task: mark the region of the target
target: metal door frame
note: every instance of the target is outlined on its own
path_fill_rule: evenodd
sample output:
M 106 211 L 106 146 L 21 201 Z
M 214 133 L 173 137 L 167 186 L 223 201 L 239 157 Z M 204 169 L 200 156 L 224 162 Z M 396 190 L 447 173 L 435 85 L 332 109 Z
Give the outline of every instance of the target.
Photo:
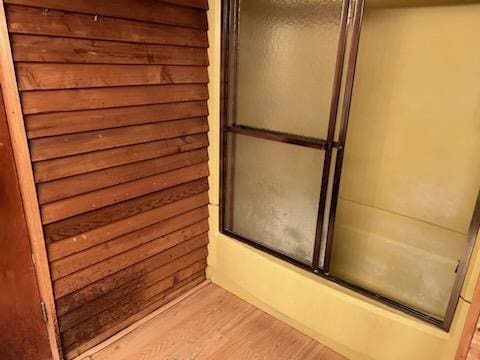
M 480 191 L 478 195 L 475 209 L 469 229 L 466 248 L 458 269 L 445 316 L 443 320 L 419 311 L 348 281 L 336 277 L 329 272 L 333 240 L 333 234 L 339 191 L 351 101 L 364 7 L 364 0 L 343 0 L 337 59 L 332 95 L 327 140 L 319 139 L 234 124 L 228 125 L 227 120 L 229 93 L 229 66 L 235 66 L 238 52 L 238 42 L 233 50 L 234 63 L 229 62 L 231 39 L 238 36 L 239 0 L 224 0 L 222 4 L 222 17 L 220 117 L 220 232 L 228 236 L 290 263 L 305 270 L 350 289 L 363 295 L 381 302 L 408 314 L 448 331 L 452 323 L 477 235 L 480 228 Z M 242 134 L 270 140 L 324 150 L 325 157 L 322 175 L 321 188 L 312 263 L 308 265 L 279 252 L 271 249 L 226 228 L 225 219 L 227 168 L 227 133 Z M 320 258 L 326 207 L 330 208 L 327 225 L 327 235 L 325 241 L 325 251 L 323 267 L 318 266 Z M 333 149 L 337 150 L 333 179 L 331 203 L 327 205 L 332 155 Z M 338 116 L 340 120 L 338 141 L 334 141 Z M 341 108 L 339 103 L 344 72 L 345 78 Z M 348 59 L 345 65 L 345 58 L 348 53 Z

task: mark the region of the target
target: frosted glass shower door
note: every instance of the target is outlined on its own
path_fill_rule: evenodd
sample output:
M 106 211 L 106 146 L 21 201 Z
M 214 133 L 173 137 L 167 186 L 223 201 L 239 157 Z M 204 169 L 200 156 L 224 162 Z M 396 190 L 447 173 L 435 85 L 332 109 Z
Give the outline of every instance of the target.
M 464 13 L 480 14 L 480 5 L 463 9 L 460 5 L 421 12 L 418 8 L 378 8 L 370 13 L 371 21 L 362 31 L 355 93 L 349 123 L 333 237 L 333 248 L 330 271 L 335 276 L 436 319 L 438 323 L 451 321 L 458 296 L 450 300 L 469 243 L 477 236 L 471 221 L 480 185 L 480 127 L 478 102 L 480 70 L 478 66 L 480 55 L 478 48 L 464 45 L 475 41 L 480 30 L 480 22 L 473 20 L 465 22 Z M 443 16 L 447 15 L 452 26 L 447 28 L 442 23 Z
M 225 132 L 224 230 L 278 253 L 312 266 L 315 239 L 318 229 L 322 177 L 329 144 L 328 135 L 332 120 L 332 108 L 337 106 L 333 88 L 338 86 L 337 55 L 341 40 L 341 30 L 345 25 L 346 2 L 339 0 L 242 0 L 233 3 L 230 14 L 229 55 L 227 72 L 228 92 Z

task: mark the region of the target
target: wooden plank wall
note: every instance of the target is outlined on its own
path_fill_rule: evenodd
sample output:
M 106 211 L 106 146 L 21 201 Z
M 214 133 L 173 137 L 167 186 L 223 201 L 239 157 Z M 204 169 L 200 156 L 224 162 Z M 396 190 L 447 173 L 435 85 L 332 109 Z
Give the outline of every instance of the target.
M 208 224 L 207 111 L 207 0 L 5 0 L 7 20 L 40 206 L 51 271 L 63 350 L 70 359 L 100 342 L 204 280 Z

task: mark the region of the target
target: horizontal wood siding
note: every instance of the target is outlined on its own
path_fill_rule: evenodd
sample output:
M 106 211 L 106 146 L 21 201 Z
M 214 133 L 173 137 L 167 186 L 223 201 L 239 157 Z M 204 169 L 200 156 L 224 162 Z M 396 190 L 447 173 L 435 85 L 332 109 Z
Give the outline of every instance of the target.
M 205 280 L 208 222 L 207 88 L 208 76 L 206 0 L 71 0 L 5 0 L 7 19 L 21 100 L 48 254 L 63 350 L 67 358 L 73 358 Z

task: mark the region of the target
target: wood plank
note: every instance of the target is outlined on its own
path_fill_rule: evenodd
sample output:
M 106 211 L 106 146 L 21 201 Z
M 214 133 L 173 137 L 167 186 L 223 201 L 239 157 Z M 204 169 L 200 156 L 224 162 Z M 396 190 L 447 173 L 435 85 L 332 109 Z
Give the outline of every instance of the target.
M 96 130 L 126 126 L 136 125 L 205 116 L 209 115 L 206 101 L 190 101 L 188 102 L 183 102 L 137 106 L 117 108 L 88 110 L 29 115 L 25 117 L 28 139 Z
M 154 0 L 136 0 L 133 6 L 131 0 L 71 0 L 67 2 L 63 0 L 5 0 L 5 3 L 67 11 L 84 13 L 94 15 L 128 19 L 164 24 L 196 28 L 203 29 L 207 29 L 207 22 L 205 12 L 197 9 L 182 7 Z
M 182 275 L 171 276 L 152 285 L 141 292 L 132 294 L 127 298 L 123 299 L 117 303 L 115 307 L 107 310 L 89 319 L 78 326 L 66 331 L 61 334 L 62 342 L 68 353 L 72 345 L 76 343 L 81 343 L 94 337 L 109 327 L 116 323 L 133 315 L 160 297 L 167 290 L 180 283 L 185 284 L 200 277 L 204 281 L 204 275 L 203 271 L 196 274 L 192 274 L 186 269 L 181 271 Z
M 59 298 L 75 291 L 137 263 L 143 264 L 145 259 L 151 257 L 160 264 L 164 264 L 171 261 L 172 256 L 181 256 L 208 244 L 208 238 L 206 233 L 196 235 L 205 227 L 197 226 L 190 226 L 163 237 L 164 241 L 169 244 L 169 248 L 159 253 L 150 243 L 148 243 L 119 255 L 114 256 L 106 261 L 96 264 L 88 268 L 69 275 L 58 280 L 54 281 L 54 292 L 55 298 Z
M 59 326 L 61 333 L 75 326 L 79 326 L 82 322 L 87 320 L 93 316 L 115 306 L 116 303 L 128 297 L 133 293 L 137 293 L 150 286 L 188 267 L 192 274 L 200 272 L 206 268 L 206 259 L 204 258 L 194 262 L 190 261 L 185 263 L 179 261 L 187 258 L 188 255 L 172 262 L 142 276 L 141 281 L 133 281 L 121 286 L 106 294 L 87 303 L 83 306 L 70 312 L 59 318 Z M 167 271 L 163 270 L 168 267 Z
M 176 66 L 154 65 L 114 65 L 92 64 L 57 64 L 25 63 L 16 63 L 16 68 L 19 90 L 23 91 L 32 90 L 70 89 L 81 88 L 146 85 L 208 83 L 208 75 L 206 67 L 200 66 Z
M 90 211 L 164 189 L 170 187 L 209 176 L 207 161 L 206 162 L 159 174 L 98 190 L 46 204 L 41 207 L 42 223 L 47 224 Z
M 44 182 L 97 170 L 134 162 L 163 156 L 180 152 L 198 149 L 208 146 L 208 139 L 206 134 L 198 134 L 188 136 L 122 147 L 56 159 L 33 163 L 36 183 Z
M 207 49 L 178 46 L 142 44 L 84 39 L 67 38 L 31 35 L 12 34 L 11 38 L 14 61 L 70 63 L 127 64 L 151 64 L 174 65 L 185 65 L 208 66 Z
M 52 10 L 11 5 L 7 5 L 6 11 L 9 33 L 58 36 L 64 37 L 122 41 L 168 45 L 176 45 L 194 47 L 208 47 L 207 32 L 202 30 L 140 22 L 136 21 L 117 19 Z
M 95 354 L 106 348 L 115 342 L 140 328 L 161 314 L 167 311 L 183 301 L 211 283 L 209 280 L 205 280 L 191 289 L 174 298 L 166 304 L 150 312 L 144 312 L 149 309 L 142 310 L 133 317 L 137 319 L 126 327 L 118 327 L 119 323 L 113 327 L 107 330 L 106 332 L 111 334 L 103 341 L 87 349 L 82 352 L 82 358 L 84 357 L 88 360 L 93 360 L 89 357 Z M 88 346 L 88 342 L 80 347 Z M 103 337 L 104 333 L 99 336 Z M 98 338 L 97 336 L 94 340 Z
M 201 9 L 208 10 L 208 0 L 163 0 L 161 1 L 165 2 L 182 6 L 194 7 L 195 8 Z
M 40 204 L 44 204 L 115 185 L 139 179 L 153 175 L 208 161 L 208 154 L 206 149 L 201 149 L 148 160 L 142 161 L 120 166 L 65 178 L 44 183 L 38 184 L 37 189 Z
M 49 112 L 83 110 L 127 106 L 166 103 L 186 101 L 195 101 L 208 99 L 208 90 L 206 84 L 180 84 L 176 85 L 156 85 L 134 86 L 101 88 L 85 89 L 55 90 L 35 91 L 23 92 L 21 96 L 24 114 L 31 114 Z
M 50 346 L 52 360 L 59 360 L 62 356 L 62 352 L 57 335 L 57 321 L 45 241 L 44 242 L 36 193 L 23 117 L 12 56 L 3 2 L 0 3 L 0 82 L 11 144 L 14 155 L 19 187 L 23 203 L 23 211 L 25 215 L 30 242 L 32 255 L 35 259 L 34 264 L 39 293 L 45 304 L 45 309 L 49 320 L 46 324 Z
M 99 334 L 89 340 L 78 343 L 72 344 L 66 355 L 66 359 L 70 360 L 101 342 L 139 320 L 168 303 L 177 298 L 190 291 L 205 281 L 205 275 L 201 274 L 200 276 L 193 276 L 179 283 L 165 292 L 154 297 L 150 303 L 143 304 L 142 308 L 132 315 L 128 313 L 128 317 L 118 319 L 116 323 L 111 325 L 107 328 L 103 328 Z
M 345 358 L 312 339 L 299 331 L 276 319 L 214 284 L 208 284 L 193 294 L 143 323 L 104 347 L 87 353 L 95 360 L 121 360 L 145 358 L 155 358 L 159 353 L 162 359 L 185 359 L 190 358 L 216 360 L 230 359 L 297 360 L 345 360 Z
M 166 264 L 157 264 L 156 259 L 148 260 L 138 263 L 89 285 L 85 287 L 56 300 L 57 310 L 60 317 L 84 306 L 85 306 L 99 298 L 103 297 L 116 289 L 124 285 L 135 281 L 146 274 L 150 274 L 159 278 L 165 277 L 167 273 L 174 272 L 190 263 L 206 258 L 208 252 L 206 247 L 202 247 L 185 255 L 179 255 Z
M 205 178 L 198 180 L 172 187 L 150 194 L 100 209 L 55 223 L 49 224 L 44 227 L 45 239 L 49 243 L 84 233 L 109 224 L 109 223 L 121 220 L 171 203 L 180 200 L 208 191 L 208 180 Z
M 48 251 L 50 262 L 83 250 L 112 239 L 143 228 L 168 218 L 181 214 L 185 212 L 208 204 L 208 193 L 201 193 L 184 199 L 179 200 L 163 206 L 117 221 L 108 223 L 101 227 L 72 236 L 63 239 L 49 244 Z
M 98 245 L 81 252 L 58 260 L 51 263 L 52 280 L 56 280 L 92 265 L 96 264 L 113 256 L 124 252 L 154 240 L 165 235 L 208 218 L 208 209 L 205 207 L 201 207 L 162 221 L 132 233 L 127 234 Z
M 178 137 L 195 134 L 203 133 L 208 131 L 207 117 L 199 117 L 179 120 L 109 129 L 100 130 L 75 134 L 70 134 L 44 138 L 36 139 L 30 141 L 30 149 L 32 161 L 38 161 L 51 159 L 112 148 Z
M 471 350 L 472 340 L 476 337 L 478 337 L 478 329 L 480 328 L 479 324 L 480 314 L 480 275 L 477 279 L 475 288 L 473 294 L 472 299 L 463 328 L 462 333 L 457 349 L 455 360 L 463 360 L 468 359 L 469 350 Z M 480 345 L 478 348 L 480 349 Z
M 2 95 L 0 90 L 0 166 L 1 170 L 0 181 L 0 339 L 0 359 L 7 360 L 30 359 L 46 360 L 52 357 L 46 325 L 38 314 L 38 305 L 41 300 L 38 288 L 26 220 L 20 191 L 15 163 Z

